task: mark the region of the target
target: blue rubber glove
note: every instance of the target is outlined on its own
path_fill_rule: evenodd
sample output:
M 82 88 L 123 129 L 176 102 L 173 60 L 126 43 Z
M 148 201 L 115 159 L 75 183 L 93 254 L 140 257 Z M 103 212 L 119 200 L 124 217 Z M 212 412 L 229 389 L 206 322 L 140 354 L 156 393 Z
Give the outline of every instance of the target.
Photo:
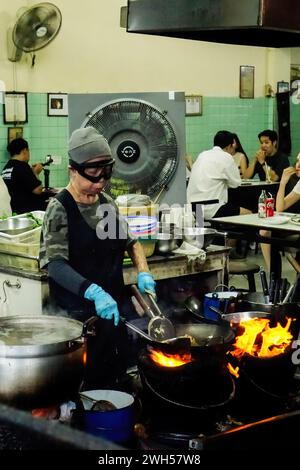
M 139 272 L 137 278 L 138 287 L 141 293 L 144 294 L 146 290 L 152 292 L 155 296 L 155 286 L 156 284 L 154 280 L 152 275 L 148 272 Z
M 84 297 L 89 300 L 94 302 L 97 315 L 102 318 L 108 320 L 114 318 L 114 323 L 116 327 L 119 322 L 120 317 L 117 304 L 115 300 L 106 292 L 102 288 L 96 284 L 91 284 L 84 293 Z

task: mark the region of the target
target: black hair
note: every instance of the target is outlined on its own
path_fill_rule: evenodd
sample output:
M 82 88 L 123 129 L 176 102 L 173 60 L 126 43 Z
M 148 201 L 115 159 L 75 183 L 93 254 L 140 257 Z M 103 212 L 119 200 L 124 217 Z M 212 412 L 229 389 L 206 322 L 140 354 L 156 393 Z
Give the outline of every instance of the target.
M 222 131 L 218 131 L 217 133 L 214 137 L 214 146 L 218 146 L 222 149 L 233 143 L 234 138 L 232 133 L 228 131 L 224 130 L 220 130 Z
M 28 143 L 25 139 L 21 138 L 17 138 L 13 140 L 7 145 L 7 150 L 10 154 L 12 158 L 15 155 L 19 155 L 23 149 L 27 149 L 29 148 Z
M 243 148 L 238 136 L 236 133 L 232 133 L 233 137 L 237 144 L 236 151 L 244 154 L 247 162 L 247 167 L 249 164 L 249 160 L 247 155 Z
M 278 141 L 278 135 L 276 131 L 267 129 L 259 133 L 258 136 L 259 139 L 264 136 L 269 138 L 272 143 L 275 141 Z

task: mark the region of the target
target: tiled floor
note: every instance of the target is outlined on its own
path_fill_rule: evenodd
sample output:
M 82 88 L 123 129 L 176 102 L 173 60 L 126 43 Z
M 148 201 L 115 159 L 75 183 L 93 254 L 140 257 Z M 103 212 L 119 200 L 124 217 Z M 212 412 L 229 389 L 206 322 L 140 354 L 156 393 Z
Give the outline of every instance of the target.
M 284 255 L 282 258 L 282 278 L 286 277 L 290 283 L 294 283 L 296 279 L 296 273 L 287 260 Z M 234 286 L 237 288 L 248 289 L 248 282 L 246 276 L 240 275 L 234 275 L 230 277 L 230 283 L 229 281 L 230 286 Z M 247 257 L 247 260 L 257 264 L 260 266 L 265 267 L 264 261 L 262 255 L 260 249 L 257 255 L 253 250 L 250 250 Z M 255 274 L 256 290 L 258 291 L 262 291 L 259 273 Z

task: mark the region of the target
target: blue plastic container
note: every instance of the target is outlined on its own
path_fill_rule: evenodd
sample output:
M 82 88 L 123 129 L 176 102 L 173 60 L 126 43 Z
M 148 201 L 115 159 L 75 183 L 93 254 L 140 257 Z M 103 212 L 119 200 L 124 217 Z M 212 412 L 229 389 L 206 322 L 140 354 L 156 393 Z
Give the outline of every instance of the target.
M 83 413 L 83 426 L 85 431 L 94 435 L 102 437 L 110 441 L 120 443 L 128 441 L 132 438 L 133 434 L 134 420 L 134 399 L 132 395 L 123 392 L 111 390 L 93 390 L 82 392 L 81 397 L 85 411 Z M 83 395 L 87 396 L 96 401 L 103 400 L 107 401 L 113 404 L 117 409 L 106 411 L 96 411 L 90 410 L 94 403 L 90 400 L 86 399 Z
M 214 312 L 209 307 L 214 307 L 218 309 L 223 313 L 229 313 L 228 309 L 232 299 L 234 299 L 239 295 L 239 292 L 233 291 L 227 291 L 225 292 L 218 292 L 208 293 L 204 295 L 203 306 L 203 313 L 204 317 L 210 320 L 219 320 L 219 316 Z

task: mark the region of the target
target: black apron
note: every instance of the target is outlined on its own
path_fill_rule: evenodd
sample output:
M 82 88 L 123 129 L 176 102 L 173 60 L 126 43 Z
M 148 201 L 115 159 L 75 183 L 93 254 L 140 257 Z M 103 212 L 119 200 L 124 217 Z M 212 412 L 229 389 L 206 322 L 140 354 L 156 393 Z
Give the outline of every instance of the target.
M 98 238 L 96 231 L 89 226 L 81 214 L 76 202 L 67 190 L 63 190 L 56 197 L 65 208 L 68 220 L 69 254 L 69 263 L 72 268 L 90 281 L 99 285 L 114 298 L 118 304 L 119 311 L 121 310 L 124 293 L 124 286 L 122 266 L 126 242 L 126 238 L 108 239 L 102 240 Z M 111 320 L 99 319 L 96 325 L 96 336 L 87 338 L 87 363 L 84 384 L 84 389 L 109 388 L 113 386 L 121 375 L 126 371 L 128 354 L 127 337 L 127 330 L 121 322 L 116 328 Z M 94 302 L 85 299 L 76 295 L 62 287 L 50 278 L 49 282 L 50 294 L 58 306 L 66 310 L 71 317 L 83 322 L 95 314 Z M 106 199 L 101 193 L 100 198 L 100 204 L 108 204 Z M 116 218 L 116 234 L 119 234 L 119 222 Z

